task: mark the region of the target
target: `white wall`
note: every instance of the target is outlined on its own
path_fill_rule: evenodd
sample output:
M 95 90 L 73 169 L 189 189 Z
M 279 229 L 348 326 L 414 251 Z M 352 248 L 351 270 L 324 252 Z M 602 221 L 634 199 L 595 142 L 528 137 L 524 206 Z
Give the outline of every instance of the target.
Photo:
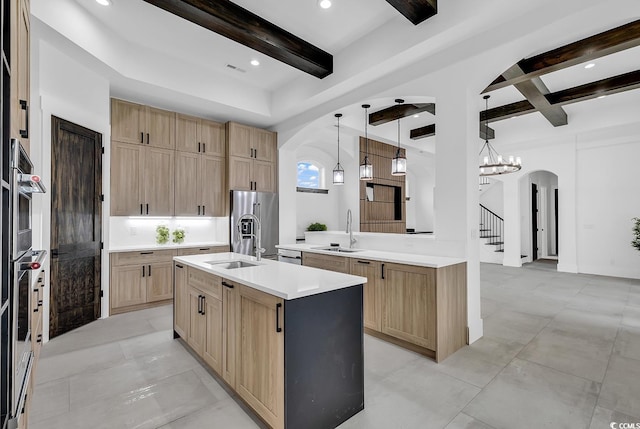
M 485 207 L 504 219 L 503 183 L 499 180 L 495 180 L 491 185 L 482 185 L 487 188 L 481 192 L 479 192 L 480 196 L 480 204 L 484 205 Z
M 101 133 L 104 143 L 110 142 L 109 105 L 109 82 L 49 45 L 39 34 L 38 27 L 32 27 L 31 49 L 31 116 L 31 154 L 36 168 L 40 170 L 45 184 L 51 190 L 51 116 L 53 115 Z M 50 210 L 51 194 L 47 193 L 41 197 L 34 198 L 34 248 L 38 247 L 50 250 L 50 229 L 51 215 Z M 108 256 L 105 251 L 102 260 L 102 277 L 104 296 L 102 303 L 102 316 L 108 315 L 109 289 L 103 285 L 108 285 Z M 43 327 L 44 341 L 48 341 L 49 313 L 49 278 L 47 274 L 43 306 L 44 314 Z M 103 159 L 103 193 L 109 195 L 109 145 L 105 144 L 105 155 Z M 109 201 L 106 197 L 103 207 L 103 237 L 106 249 L 109 233 L 108 215 L 109 211 Z M 49 270 L 48 261 L 44 269 Z
M 434 231 L 434 198 L 435 176 L 435 161 L 433 156 L 419 156 L 409 152 L 407 154 L 407 181 L 406 196 L 411 198 L 406 203 L 406 228 L 413 228 L 417 231 Z

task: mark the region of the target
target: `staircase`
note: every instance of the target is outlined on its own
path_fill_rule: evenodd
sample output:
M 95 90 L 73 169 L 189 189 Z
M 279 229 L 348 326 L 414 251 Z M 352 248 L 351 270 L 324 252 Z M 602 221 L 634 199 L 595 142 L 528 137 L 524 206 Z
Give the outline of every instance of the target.
M 504 220 L 499 216 L 481 204 L 480 205 L 480 223 L 479 236 L 481 240 L 480 261 L 484 262 L 502 264 L 504 251 Z

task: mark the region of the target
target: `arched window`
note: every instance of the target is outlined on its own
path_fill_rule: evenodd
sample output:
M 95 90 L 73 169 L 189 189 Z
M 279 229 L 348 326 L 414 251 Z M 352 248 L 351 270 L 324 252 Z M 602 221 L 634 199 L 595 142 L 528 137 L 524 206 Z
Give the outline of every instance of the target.
M 297 188 L 320 189 L 324 187 L 324 168 L 313 162 L 309 161 L 299 161 L 297 164 Z

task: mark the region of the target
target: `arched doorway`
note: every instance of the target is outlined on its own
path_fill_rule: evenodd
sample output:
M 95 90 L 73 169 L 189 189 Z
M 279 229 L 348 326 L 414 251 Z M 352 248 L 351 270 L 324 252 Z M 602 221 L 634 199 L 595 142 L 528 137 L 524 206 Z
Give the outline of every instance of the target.
M 538 260 L 558 260 L 559 238 L 558 216 L 561 203 L 559 199 L 560 195 L 558 187 L 558 176 L 554 173 L 544 170 L 537 170 L 522 177 L 520 183 L 521 195 L 525 198 L 521 198 L 521 217 L 523 221 L 521 227 L 521 242 L 523 255 L 528 255 L 524 262 L 532 262 Z

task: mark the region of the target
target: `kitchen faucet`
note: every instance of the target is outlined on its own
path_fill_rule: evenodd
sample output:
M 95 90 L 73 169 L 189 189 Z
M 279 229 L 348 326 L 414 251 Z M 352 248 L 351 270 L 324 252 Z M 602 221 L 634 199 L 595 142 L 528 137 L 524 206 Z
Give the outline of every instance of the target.
M 258 262 L 261 260 L 261 254 L 267 250 L 261 247 L 261 223 L 259 218 L 255 214 L 247 213 L 240 216 L 238 220 L 236 225 L 238 232 L 238 236 L 243 238 L 247 236 L 255 238 L 256 241 L 255 246 L 255 254 Z M 241 230 L 241 225 L 243 220 L 250 218 L 255 226 L 255 230 L 252 231 L 251 234 L 243 234 Z
M 353 237 L 352 224 L 352 214 L 351 209 L 347 209 L 347 220 L 346 233 L 348 233 L 350 237 L 350 241 L 349 248 L 352 248 L 353 246 L 357 241 L 357 239 Z

